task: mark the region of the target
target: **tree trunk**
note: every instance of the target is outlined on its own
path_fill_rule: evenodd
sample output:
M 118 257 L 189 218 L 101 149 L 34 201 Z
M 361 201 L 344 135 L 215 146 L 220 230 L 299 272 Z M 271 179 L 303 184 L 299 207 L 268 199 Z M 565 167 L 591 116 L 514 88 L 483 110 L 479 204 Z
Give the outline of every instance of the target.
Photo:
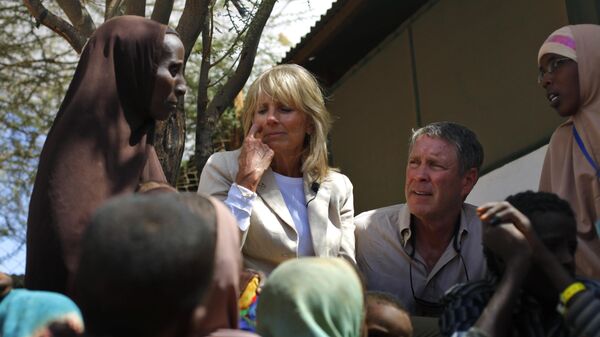
M 38 24 L 42 24 L 64 38 L 72 47 L 77 53 L 81 53 L 83 47 L 88 38 L 82 34 L 69 23 L 47 10 L 47 8 L 43 6 L 41 0 L 23 0 L 30 13 L 36 20 Z
M 202 169 L 208 158 L 214 151 L 213 145 L 212 141 L 217 120 L 207 114 L 209 77 L 209 71 L 211 67 L 211 56 L 213 32 L 213 28 L 212 23 L 213 15 L 212 11 L 205 18 L 202 31 L 202 57 L 198 84 L 197 119 L 195 145 L 195 162 L 198 173 L 201 173 Z M 203 163 L 199 167 L 198 163 Z
M 229 78 L 223 87 L 203 110 L 201 104 L 198 104 L 196 138 L 195 161 L 198 172 L 201 172 L 208 159 L 213 152 L 213 144 L 212 140 L 216 124 L 222 113 L 230 106 L 237 95 L 242 89 L 250 74 L 253 66 L 259 42 L 265 25 L 272 12 L 276 0 L 263 0 L 260 4 L 258 9 L 248 28 L 244 41 L 239 62 L 234 74 Z M 203 93 L 199 93 L 200 98 Z
M 69 19 L 74 27 L 87 38 L 89 38 L 96 28 L 94 23 L 89 13 L 83 3 L 78 0 L 57 0 L 57 2 Z
M 171 15 L 174 3 L 174 0 L 157 0 L 154 7 L 153 11 L 151 15 L 151 19 L 166 25 L 168 25 L 170 16 Z
M 172 186 L 176 186 L 178 176 L 184 149 L 185 143 L 185 113 L 183 107 L 183 99 L 181 99 L 176 113 L 170 116 L 166 121 L 158 122 L 156 124 L 154 139 L 154 145 L 160 162 L 166 177 L 168 181 Z
M 128 0 L 126 3 L 126 7 L 125 14 L 128 15 L 135 15 L 145 17 L 145 13 L 146 1 L 144 0 Z
M 186 0 L 184 9 L 176 29 L 179 34 L 185 48 L 185 56 L 184 63 L 186 63 L 192 50 L 194 45 L 204 26 L 205 17 L 208 13 L 209 7 L 213 5 L 214 0 Z

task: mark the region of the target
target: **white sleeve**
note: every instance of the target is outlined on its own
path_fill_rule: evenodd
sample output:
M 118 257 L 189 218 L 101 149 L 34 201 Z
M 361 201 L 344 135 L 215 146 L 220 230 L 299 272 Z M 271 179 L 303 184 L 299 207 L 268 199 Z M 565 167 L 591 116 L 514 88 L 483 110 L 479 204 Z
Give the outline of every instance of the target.
M 241 231 L 245 231 L 249 228 L 250 222 L 250 218 L 252 211 L 254 201 L 256 198 L 257 194 L 246 188 L 235 183 L 233 183 L 230 188 L 226 200 L 223 201 L 227 205 L 237 221 L 239 227 Z

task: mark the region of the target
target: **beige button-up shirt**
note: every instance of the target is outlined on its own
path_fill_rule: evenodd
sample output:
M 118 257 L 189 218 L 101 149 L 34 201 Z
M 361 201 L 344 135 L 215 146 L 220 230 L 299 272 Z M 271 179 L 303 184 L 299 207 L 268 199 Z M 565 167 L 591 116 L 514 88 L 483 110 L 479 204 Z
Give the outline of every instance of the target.
M 407 204 L 398 204 L 361 213 L 355 218 L 356 258 L 358 266 L 366 279 L 367 290 L 387 292 L 397 297 L 406 307 L 411 314 L 423 315 L 417 312 L 414 297 L 431 302 L 439 302 L 446 290 L 457 283 L 480 280 L 484 277 L 487 269 L 483 252 L 481 223 L 475 211 L 477 207 L 467 204 L 463 204 L 457 238 L 453 238 L 444 252 L 431 271 L 427 273 L 425 261 L 412 245 L 410 223 L 411 216 Z M 412 265 L 412 289 L 411 284 L 411 263 Z

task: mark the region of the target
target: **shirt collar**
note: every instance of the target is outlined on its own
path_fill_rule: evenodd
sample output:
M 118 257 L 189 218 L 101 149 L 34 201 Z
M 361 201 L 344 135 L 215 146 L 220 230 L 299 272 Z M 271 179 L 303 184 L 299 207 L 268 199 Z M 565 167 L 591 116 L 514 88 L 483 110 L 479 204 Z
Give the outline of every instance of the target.
M 406 249 L 407 245 L 410 241 L 412 234 L 410 227 L 411 219 L 411 215 L 407 204 L 400 212 L 399 218 L 400 220 L 399 226 L 400 238 L 402 246 Z M 468 218 L 465 213 L 465 205 L 464 202 L 461 208 L 460 219 L 460 223 L 458 233 L 460 240 L 458 240 L 458 248 L 462 250 L 462 243 L 465 239 L 465 235 L 468 234 L 470 226 L 474 226 L 468 220 Z M 452 239 L 454 240 L 454 236 Z

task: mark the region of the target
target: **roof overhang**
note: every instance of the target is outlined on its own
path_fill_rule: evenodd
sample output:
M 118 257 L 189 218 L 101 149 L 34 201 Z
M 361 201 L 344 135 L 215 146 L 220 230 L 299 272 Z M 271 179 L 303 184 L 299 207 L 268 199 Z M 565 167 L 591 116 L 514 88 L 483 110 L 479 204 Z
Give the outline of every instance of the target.
M 316 75 L 324 86 L 330 87 L 336 83 L 350 68 L 364 57 L 417 11 L 428 0 L 338 0 L 332 6 L 321 18 L 306 36 L 286 54 L 281 63 L 295 63 L 301 65 Z

